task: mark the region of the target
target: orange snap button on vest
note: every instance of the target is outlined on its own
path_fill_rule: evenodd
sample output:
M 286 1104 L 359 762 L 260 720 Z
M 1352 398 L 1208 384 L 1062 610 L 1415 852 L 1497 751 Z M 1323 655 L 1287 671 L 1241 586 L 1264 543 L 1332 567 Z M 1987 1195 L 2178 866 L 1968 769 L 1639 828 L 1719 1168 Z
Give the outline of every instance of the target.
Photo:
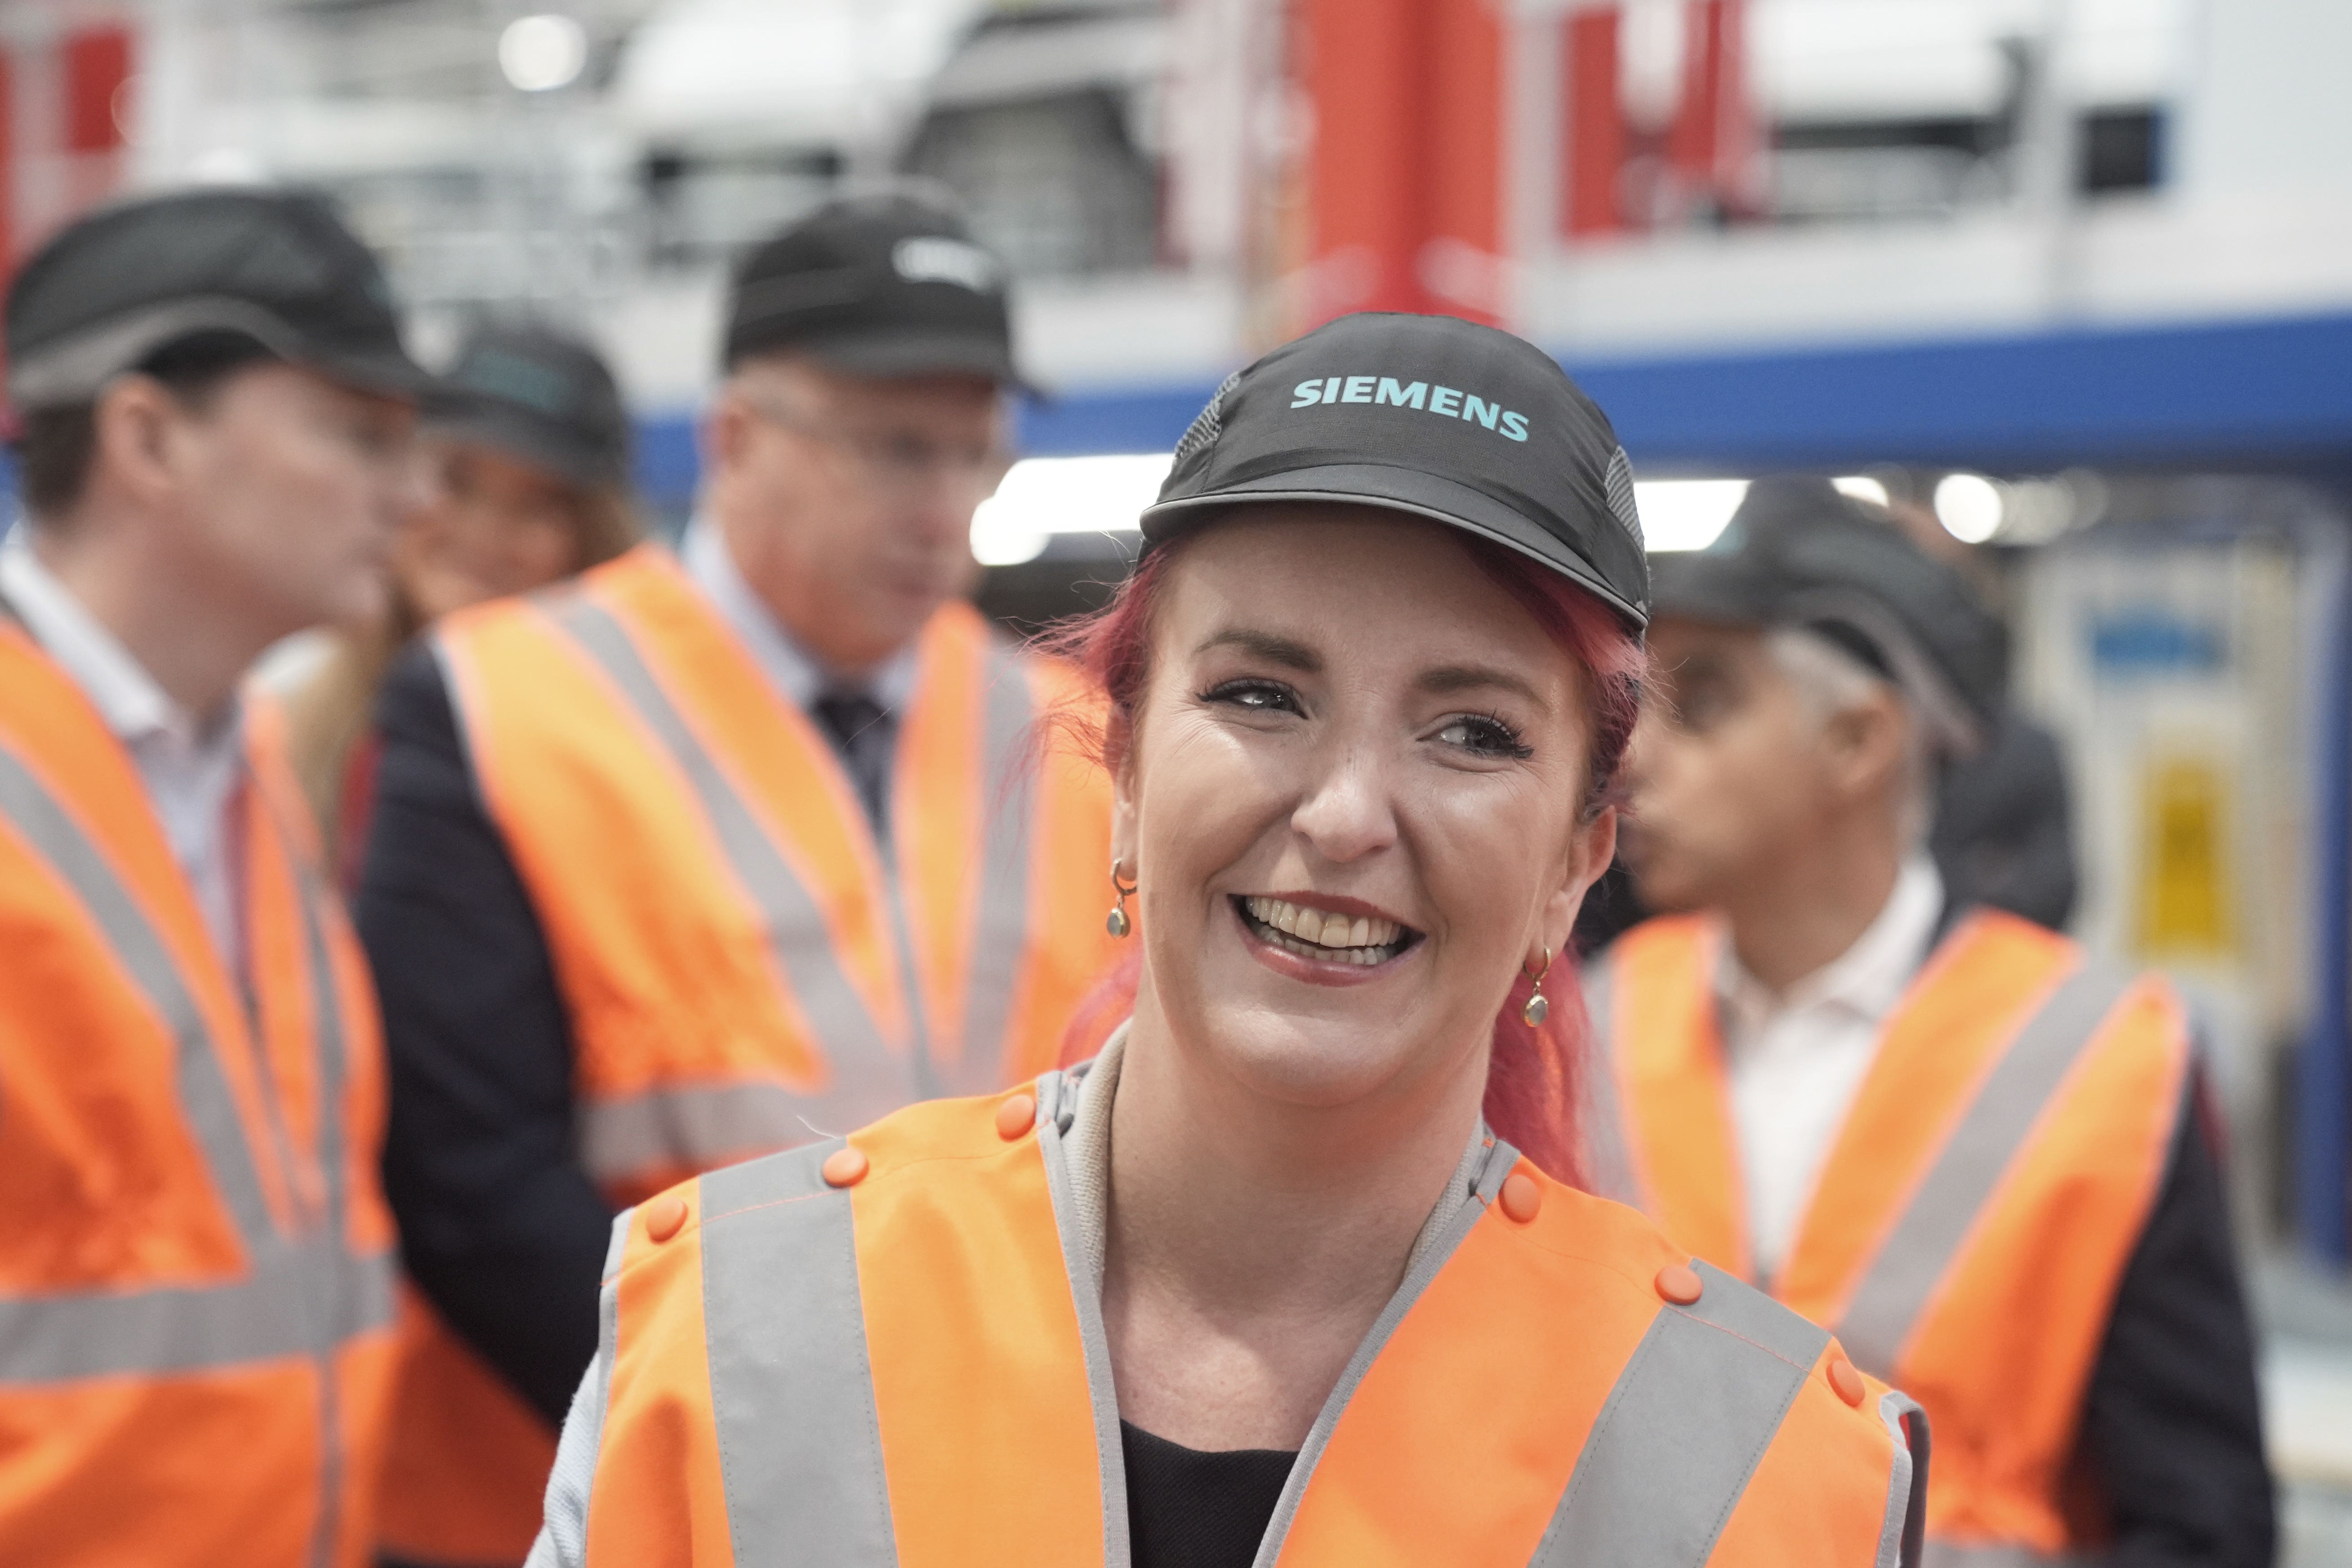
M 845 1146 L 826 1158 L 821 1167 L 821 1175 L 828 1185 L 837 1188 L 852 1186 L 864 1179 L 869 1170 L 869 1160 L 864 1152 L 853 1146 Z
M 1704 1286 L 1701 1277 L 1688 1265 L 1674 1264 L 1663 1268 L 1654 1278 L 1654 1287 L 1658 1294 L 1667 1302 L 1686 1306 L 1696 1302 L 1703 1293 Z
M 1864 1398 L 1866 1388 L 1863 1377 L 1848 1359 L 1842 1355 L 1832 1355 L 1826 1366 L 1827 1380 L 1833 1390 L 1849 1406 L 1859 1406 Z
M 1537 1216 L 1542 1202 L 1541 1189 L 1533 1178 L 1521 1172 L 1515 1172 L 1505 1179 L 1498 1193 L 1499 1205 L 1507 1217 L 1519 1224 L 1531 1223 Z
M 649 1238 L 656 1243 L 663 1243 L 672 1238 L 683 1226 L 688 1217 L 688 1206 L 683 1199 L 672 1194 L 656 1199 L 647 1208 L 646 1217 L 646 1230 Z
M 1012 1096 L 999 1105 L 995 1118 L 996 1127 L 1002 1138 L 1008 1142 L 1016 1141 L 1029 1131 L 1035 1123 L 1036 1101 L 1033 1096 L 1024 1093 Z

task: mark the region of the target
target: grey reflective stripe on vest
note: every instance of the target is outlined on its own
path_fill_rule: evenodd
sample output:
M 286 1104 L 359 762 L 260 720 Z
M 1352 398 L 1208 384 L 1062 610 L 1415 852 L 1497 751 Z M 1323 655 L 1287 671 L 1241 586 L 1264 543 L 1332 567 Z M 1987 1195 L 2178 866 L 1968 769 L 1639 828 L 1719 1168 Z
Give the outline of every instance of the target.
M 1641 1564 L 1643 1568 L 1699 1568 L 1706 1561 L 1829 1337 L 1826 1331 L 1707 1264 L 1698 1263 L 1704 1294 L 1687 1309 L 1663 1304 L 1596 1419 L 1533 1563 L 1539 1568 L 1578 1568 L 1589 1564 Z
M 1097 1452 L 1105 1568 L 1129 1568 L 1131 1545 L 1124 1468 L 1124 1446 L 1099 1290 L 1079 1261 L 1090 1256 L 1087 1239 L 1080 1234 L 1064 1137 L 1075 1119 L 1077 1079 L 1078 1075 L 1049 1070 L 1038 1079 L 1036 1121 L 1061 1249 L 1070 1279 L 1084 1353 Z
M 618 618 L 585 597 L 572 593 L 547 605 L 547 614 L 585 652 L 677 765 L 696 796 L 736 879 L 760 910 L 775 958 L 828 1059 L 838 1066 L 870 1049 L 881 1035 L 864 1001 L 840 965 L 821 909 L 713 756 L 694 734 Z
M 1015 650 L 992 639 L 987 663 L 982 726 L 982 770 L 979 780 L 984 826 L 980 853 L 981 883 L 975 909 L 966 979 L 957 1092 L 980 1093 L 996 1089 L 1008 1072 L 1006 1031 L 1029 938 L 1030 862 L 1036 784 L 1026 751 L 1036 713 L 1025 665 Z
M 849 1193 L 827 1187 L 818 1173 L 824 1158 L 844 1145 L 836 1139 L 703 1175 L 698 1182 L 705 1317 L 712 1409 L 735 1562 L 767 1568 L 887 1568 L 898 1561 L 861 1303 Z
M 331 1562 L 340 1531 L 343 1481 L 336 1351 L 349 1338 L 392 1324 L 395 1307 L 391 1254 L 352 1255 L 345 1246 L 348 1196 L 341 1121 L 348 1063 L 340 997 L 320 910 L 324 889 L 289 842 L 281 844 L 296 879 L 316 1042 L 317 1144 L 323 1199 L 317 1224 L 298 1239 L 282 1236 L 268 1210 L 241 1119 L 205 1018 L 168 948 L 96 844 L 19 759 L 0 749 L 0 810 L 72 891 L 173 1040 L 177 1102 L 248 1256 L 244 1276 L 220 1284 L 38 1292 L 0 1297 L 0 1386 L 33 1387 L 100 1377 L 213 1371 L 298 1355 L 311 1360 L 318 1381 L 320 1451 L 318 1507 L 309 1558 L 316 1564 Z M 257 1086 L 288 1170 L 296 1167 L 267 1067 Z
M 393 1322 L 394 1304 L 391 1256 L 338 1255 L 322 1247 L 296 1247 L 281 1242 L 258 1248 L 247 1276 L 226 1285 L 115 1291 L 81 1290 L 0 1298 L 0 1387 L 26 1386 L 127 1373 L 205 1372 L 292 1355 L 317 1355 L 323 1339 L 330 1345 Z
M 1850 1357 L 1864 1369 L 1888 1380 L 1927 1301 L 1952 1266 L 1969 1233 L 2053 1096 L 2129 984 L 2127 977 L 2093 960 L 2066 978 L 2016 1034 L 1969 1106 L 1854 1291 L 1836 1332 Z
M 1643 1199 L 1632 1154 L 1630 1133 L 1620 1092 L 1613 1027 L 1615 978 L 1613 962 L 1605 955 L 1582 966 L 1580 984 L 1591 1026 L 1586 1069 L 1579 1075 L 1583 1090 L 1580 1110 L 1587 1182 L 1592 1194 L 1640 1207 Z
M 174 1041 L 176 1085 L 181 1106 L 205 1159 L 214 1187 L 243 1237 L 274 1235 L 273 1226 L 235 1100 L 202 1015 L 168 949 L 98 847 L 88 838 L 73 817 L 15 755 L 0 748 L 0 815 L 5 817 L 73 891 L 136 987 L 148 1000 Z M 0 1376 L 16 1365 L 7 1342 L 0 1340 Z
M 1922 1560 L 1925 1568 L 2086 1568 L 2094 1560 L 2067 1555 L 2047 1556 L 2024 1548 L 2007 1545 L 1959 1545 L 1930 1539 L 1927 1543 Z
M 1919 1529 L 1924 1525 L 1926 1460 L 1929 1458 L 1925 1411 L 1906 1395 L 1891 1388 L 1879 1398 L 1878 1412 L 1892 1438 L 1892 1457 L 1887 1500 L 1874 1568 L 1918 1568 Z M 1906 1424 L 1916 1423 L 1916 1435 Z
M 1319 1413 L 1293 1466 L 1254 1563 L 1254 1568 L 1275 1568 L 1301 1501 L 1348 1403 L 1400 1324 L 1486 1211 L 1520 1156 L 1513 1146 L 1498 1139 L 1492 1145 L 1469 1193 L 1434 1235 L 1351 1358 Z

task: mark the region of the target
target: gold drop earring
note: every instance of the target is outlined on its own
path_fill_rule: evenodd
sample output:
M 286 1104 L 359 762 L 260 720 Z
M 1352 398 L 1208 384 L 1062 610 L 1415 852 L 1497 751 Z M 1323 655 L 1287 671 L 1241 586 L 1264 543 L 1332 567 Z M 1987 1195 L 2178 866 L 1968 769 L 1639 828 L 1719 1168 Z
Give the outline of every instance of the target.
M 1123 862 L 1114 860 L 1110 875 L 1118 900 L 1107 918 L 1106 926 L 1108 934 L 1115 939 L 1123 939 L 1132 931 L 1132 923 L 1126 909 L 1127 900 L 1137 889 L 1137 883 L 1124 879 Z
M 1549 1004 L 1541 988 L 1553 961 L 1552 952 L 1548 946 L 1544 949 L 1540 967 L 1530 971 L 1523 966 L 1523 973 L 1528 973 L 1534 984 L 1534 990 L 1521 1010 L 1523 1021 L 1530 1027 L 1539 1027 L 1549 1016 Z

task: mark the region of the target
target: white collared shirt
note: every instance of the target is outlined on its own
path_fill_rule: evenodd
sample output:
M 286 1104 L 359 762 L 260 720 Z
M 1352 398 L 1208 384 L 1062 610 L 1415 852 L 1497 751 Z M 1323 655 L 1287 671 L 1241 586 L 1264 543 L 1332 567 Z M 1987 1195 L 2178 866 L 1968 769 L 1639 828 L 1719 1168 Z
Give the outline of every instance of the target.
M 849 680 L 836 675 L 797 640 L 744 578 L 717 522 L 699 513 L 688 524 L 679 554 L 688 575 L 717 606 L 722 617 L 750 648 L 765 674 L 793 704 L 807 712 L 826 689 L 860 689 L 894 715 L 902 719 L 914 693 L 918 660 L 912 645 L 897 652 L 864 680 Z
M 1940 876 L 1931 859 L 1917 854 L 1904 862 L 1885 908 L 1845 953 L 1777 994 L 1743 969 L 1727 940 L 1719 942 L 1716 986 L 1729 1069 L 1732 1109 L 1739 1142 L 1751 1251 L 1759 1278 L 1770 1279 L 1784 1260 L 1820 1173 L 1876 1051 L 1882 1028 L 1927 955 L 1946 897 Z
M 173 700 L 110 630 L 85 608 L 37 557 L 26 529 L 17 528 L 0 542 L 0 592 L 31 637 L 87 695 L 109 729 L 128 749 L 175 859 L 189 881 L 215 943 L 233 972 L 242 973 L 242 946 L 229 811 L 245 772 L 241 713 L 236 702 L 207 729 Z

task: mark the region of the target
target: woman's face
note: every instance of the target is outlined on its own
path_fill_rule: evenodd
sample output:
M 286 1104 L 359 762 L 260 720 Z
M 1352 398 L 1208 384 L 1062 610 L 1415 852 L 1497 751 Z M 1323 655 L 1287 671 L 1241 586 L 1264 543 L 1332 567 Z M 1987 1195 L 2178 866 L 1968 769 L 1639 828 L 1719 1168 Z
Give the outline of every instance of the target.
M 581 497 L 572 487 L 537 468 L 486 447 L 463 445 L 449 447 L 443 458 L 443 480 L 430 505 L 413 516 L 396 539 L 393 559 L 402 590 L 423 621 L 427 622 L 482 600 L 531 591 L 567 575 L 581 566 Z
M 1176 1045 L 1249 1091 L 1302 1106 L 1336 1107 L 1383 1098 L 1412 1101 L 1482 1073 L 1493 1022 L 1520 965 L 1565 946 L 1585 887 L 1609 861 L 1614 814 L 1583 819 L 1590 730 L 1583 672 L 1444 527 L 1365 508 L 1267 506 L 1214 525 L 1185 546 L 1154 610 L 1150 679 L 1118 783 L 1114 851 L 1138 879 L 1146 964 L 1139 1010 L 1156 1010 Z

